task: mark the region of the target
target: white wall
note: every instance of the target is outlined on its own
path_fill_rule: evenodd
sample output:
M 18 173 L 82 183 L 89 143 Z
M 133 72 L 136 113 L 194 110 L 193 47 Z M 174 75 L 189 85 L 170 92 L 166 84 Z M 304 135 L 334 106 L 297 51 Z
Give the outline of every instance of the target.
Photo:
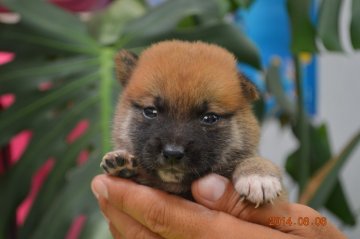
M 334 153 L 338 153 L 354 133 L 360 129 L 360 53 L 350 53 L 345 55 L 341 54 L 324 54 L 319 58 L 318 67 L 319 71 L 318 86 L 318 116 L 316 120 L 320 122 L 327 122 L 330 136 L 330 140 Z M 288 129 L 281 129 L 275 120 L 266 123 L 263 127 L 260 149 L 261 155 L 272 160 L 283 167 L 286 155 L 296 148 L 297 143 Z M 349 160 L 342 172 L 341 176 L 345 191 L 349 198 L 350 204 L 357 214 L 360 214 L 360 147 L 358 147 Z M 341 227 L 344 232 L 351 238 L 360 238 L 360 217 L 358 217 L 358 225 L 354 228 L 343 228 L 336 219 L 329 213 L 322 211 L 327 217 Z M 296 189 L 291 189 L 290 194 L 291 201 L 295 201 Z M 293 183 L 288 178 L 284 181 L 288 188 L 293 188 Z

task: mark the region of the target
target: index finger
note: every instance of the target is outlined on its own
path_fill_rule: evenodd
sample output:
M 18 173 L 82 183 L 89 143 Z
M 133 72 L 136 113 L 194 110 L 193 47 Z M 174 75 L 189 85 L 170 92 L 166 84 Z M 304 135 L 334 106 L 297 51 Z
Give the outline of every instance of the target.
M 207 231 L 206 226 L 215 212 L 195 203 L 183 199 L 149 187 L 137 184 L 128 180 L 103 175 L 99 175 L 93 180 L 93 184 L 101 181 L 106 188 L 106 197 L 109 203 L 119 210 L 124 212 L 148 228 L 155 233 L 167 238 L 200 238 L 200 231 Z

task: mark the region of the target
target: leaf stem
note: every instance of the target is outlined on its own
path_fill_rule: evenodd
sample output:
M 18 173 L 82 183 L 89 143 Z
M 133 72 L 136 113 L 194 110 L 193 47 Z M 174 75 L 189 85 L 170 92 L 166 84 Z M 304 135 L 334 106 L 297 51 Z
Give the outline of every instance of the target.
M 101 51 L 100 58 L 100 101 L 101 99 L 100 106 L 101 121 L 102 143 L 102 155 L 109 151 L 111 147 L 110 140 L 111 139 L 110 126 L 112 115 L 112 87 L 114 80 L 113 73 L 114 61 L 113 63 L 114 51 L 112 48 L 105 48 Z
M 346 144 L 339 154 L 334 157 L 330 160 L 325 163 L 314 175 L 309 182 L 301 196 L 300 203 L 305 203 L 310 206 L 316 209 L 323 205 L 334 188 L 334 186 L 337 182 L 338 176 L 345 163 L 350 159 L 350 156 L 356 148 L 360 143 L 360 129 L 354 135 Z
M 300 151 L 298 176 L 299 180 L 299 194 L 300 196 L 306 186 L 309 176 L 310 161 L 309 160 L 309 134 L 308 121 L 306 111 L 304 105 L 304 94 L 302 80 L 302 67 L 301 62 L 298 56 L 294 56 L 295 74 L 295 79 L 297 94 L 297 123 L 298 137 L 300 145 Z

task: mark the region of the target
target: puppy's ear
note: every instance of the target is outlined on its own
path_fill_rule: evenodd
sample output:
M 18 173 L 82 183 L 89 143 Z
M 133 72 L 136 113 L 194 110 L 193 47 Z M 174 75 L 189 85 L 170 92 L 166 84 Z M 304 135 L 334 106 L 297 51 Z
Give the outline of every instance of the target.
M 117 78 L 123 86 L 124 88 L 127 84 L 133 71 L 136 66 L 138 58 L 138 57 L 135 53 L 125 50 L 121 50 L 116 54 L 115 59 L 115 66 Z
M 251 102 L 259 99 L 259 93 L 256 87 L 247 77 L 240 73 L 239 72 L 239 77 L 242 91 L 246 99 Z

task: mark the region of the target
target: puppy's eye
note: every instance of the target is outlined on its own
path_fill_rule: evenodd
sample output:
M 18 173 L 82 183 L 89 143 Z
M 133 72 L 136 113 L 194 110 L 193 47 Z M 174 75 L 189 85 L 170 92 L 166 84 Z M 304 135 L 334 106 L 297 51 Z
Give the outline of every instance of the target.
M 152 119 L 157 117 L 158 113 L 157 109 L 154 107 L 147 107 L 143 109 L 143 115 L 146 117 L 144 118 Z
M 204 115 L 201 120 L 202 123 L 210 125 L 217 123 L 220 119 L 221 117 L 218 115 L 214 113 L 208 113 Z

